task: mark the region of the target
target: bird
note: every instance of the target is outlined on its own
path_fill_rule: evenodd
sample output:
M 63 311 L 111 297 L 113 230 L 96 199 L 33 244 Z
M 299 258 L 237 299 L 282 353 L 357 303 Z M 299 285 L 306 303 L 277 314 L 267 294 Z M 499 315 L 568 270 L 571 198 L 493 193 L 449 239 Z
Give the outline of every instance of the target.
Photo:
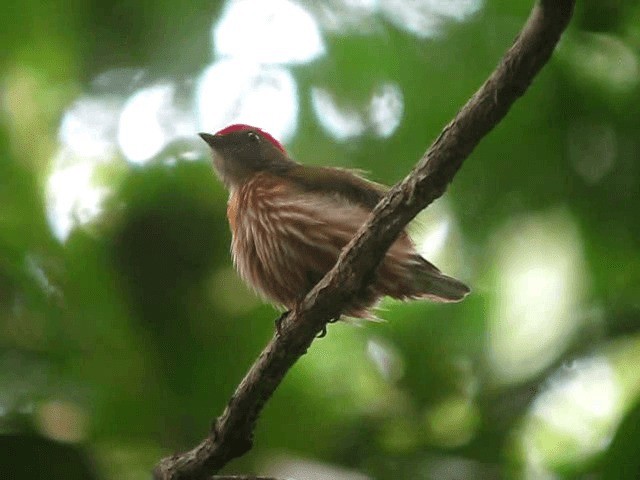
M 291 311 L 335 264 L 342 250 L 365 222 L 373 209 L 389 188 L 362 177 L 360 172 L 343 168 L 304 165 L 292 159 L 280 141 L 260 128 L 244 124 L 232 124 L 212 134 L 198 133 L 211 149 L 214 170 L 228 191 L 227 216 L 232 236 L 231 251 L 233 262 L 241 278 L 258 294 L 275 305 Z M 377 320 L 374 310 L 380 299 L 386 296 L 401 300 L 426 299 L 438 302 L 458 302 L 471 291 L 464 283 L 446 275 L 418 253 L 406 230 L 402 230 L 388 250 L 377 269 L 373 280 L 366 289 L 352 298 L 342 312 L 343 317 Z

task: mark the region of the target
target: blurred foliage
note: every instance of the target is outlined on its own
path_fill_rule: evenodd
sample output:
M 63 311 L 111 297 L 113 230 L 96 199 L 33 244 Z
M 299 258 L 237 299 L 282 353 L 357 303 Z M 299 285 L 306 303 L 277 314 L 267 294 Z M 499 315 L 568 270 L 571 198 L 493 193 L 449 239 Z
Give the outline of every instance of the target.
M 297 363 L 269 403 L 257 427 L 255 449 L 226 469 L 307 479 L 313 470 L 329 478 L 579 478 L 632 479 L 640 477 L 637 448 L 640 443 L 640 122 L 640 1 L 579 1 L 575 17 L 554 58 L 506 118 L 473 153 L 445 196 L 422 215 L 417 231 L 447 231 L 433 261 L 471 285 L 475 293 L 459 305 L 384 302 L 380 324 L 337 324 Z M 3 3 L 0 7 L 0 335 L 0 468 L 10 478 L 146 478 L 159 457 L 199 442 L 270 335 L 277 312 L 254 297 L 232 271 L 225 211 L 226 193 L 213 174 L 208 154 L 194 134 L 171 142 L 145 164 L 130 162 L 120 149 L 108 149 L 109 161 L 79 158 L 94 167 L 92 180 L 108 191 L 99 214 L 81 221 L 84 211 L 74 211 L 68 236 L 62 240 L 53 225 L 51 179 L 61 164 L 62 122 L 78 98 L 102 98 L 119 108 L 139 87 L 171 81 L 185 90 L 212 60 L 211 29 L 226 8 L 223 2 L 37 1 Z M 321 25 L 325 53 L 312 61 L 291 66 L 299 97 L 297 128 L 286 146 L 303 163 L 365 168 L 373 179 L 389 184 L 402 179 L 446 122 L 485 79 L 525 20 L 533 2 L 485 0 L 473 15 L 445 22 L 439 34 L 422 38 L 376 15 L 341 32 Z M 403 109 L 400 124 L 389 137 L 366 130 L 345 140 L 331 135 L 319 122 L 309 91 L 326 88 L 345 106 L 364 105 L 382 82 L 390 82 L 402 92 Z M 359 3 L 335 1 L 298 3 L 316 14 Z M 419 2 L 396 2 L 400 10 Z

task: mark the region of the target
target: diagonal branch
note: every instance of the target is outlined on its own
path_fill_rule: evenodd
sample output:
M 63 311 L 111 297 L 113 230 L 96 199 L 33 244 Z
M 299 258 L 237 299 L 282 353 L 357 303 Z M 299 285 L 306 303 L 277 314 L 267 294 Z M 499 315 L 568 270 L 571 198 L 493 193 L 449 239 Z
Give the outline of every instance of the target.
M 221 469 L 228 461 L 245 453 L 252 447 L 253 432 L 260 412 L 292 365 L 301 357 L 330 319 L 338 317 L 351 298 L 367 286 L 384 255 L 399 233 L 415 215 L 443 194 L 464 161 L 484 136 L 505 116 L 512 105 L 526 90 L 535 76 L 549 59 L 572 15 L 575 0 L 539 0 L 522 30 L 493 73 L 441 133 L 410 174 L 381 200 L 366 223 L 343 251 L 336 265 L 309 293 L 299 306 L 282 321 L 280 331 L 272 338 L 235 391 L 223 413 L 215 422 L 211 434 L 192 450 L 161 460 L 154 470 L 155 478 L 161 480 L 203 479 Z

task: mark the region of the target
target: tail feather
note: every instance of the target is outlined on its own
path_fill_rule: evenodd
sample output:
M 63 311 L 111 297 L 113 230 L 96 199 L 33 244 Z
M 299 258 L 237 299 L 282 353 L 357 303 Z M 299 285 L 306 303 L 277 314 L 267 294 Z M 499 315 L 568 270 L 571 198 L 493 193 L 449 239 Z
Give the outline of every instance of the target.
M 438 302 L 459 302 L 471 291 L 468 286 L 458 280 L 444 274 L 433 264 L 416 253 L 404 251 L 390 251 L 378 272 L 379 281 L 373 287 L 372 300 L 381 295 L 387 295 L 400 300 L 421 299 L 427 299 Z
M 419 290 L 418 297 L 423 298 L 427 298 L 434 301 L 441 302 L 457 302 L 462 300 L 470 292 L 470 288 L 463 283 L 456 279 L 448 276 L 437 270 L 420 270 L 416 276 L 416 282 L 419 286 Z

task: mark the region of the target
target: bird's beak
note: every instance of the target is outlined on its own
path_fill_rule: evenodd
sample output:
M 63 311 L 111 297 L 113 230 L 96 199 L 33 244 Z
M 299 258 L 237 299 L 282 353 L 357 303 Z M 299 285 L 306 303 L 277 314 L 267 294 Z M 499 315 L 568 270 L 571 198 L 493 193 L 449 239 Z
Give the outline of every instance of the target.
M 210 147 L 215 149 L 218 146 L 219 142 L 218 143 L 219 138 L 215 135 L 214 135 L 207 133 L 200 133 L 198 134 Z

